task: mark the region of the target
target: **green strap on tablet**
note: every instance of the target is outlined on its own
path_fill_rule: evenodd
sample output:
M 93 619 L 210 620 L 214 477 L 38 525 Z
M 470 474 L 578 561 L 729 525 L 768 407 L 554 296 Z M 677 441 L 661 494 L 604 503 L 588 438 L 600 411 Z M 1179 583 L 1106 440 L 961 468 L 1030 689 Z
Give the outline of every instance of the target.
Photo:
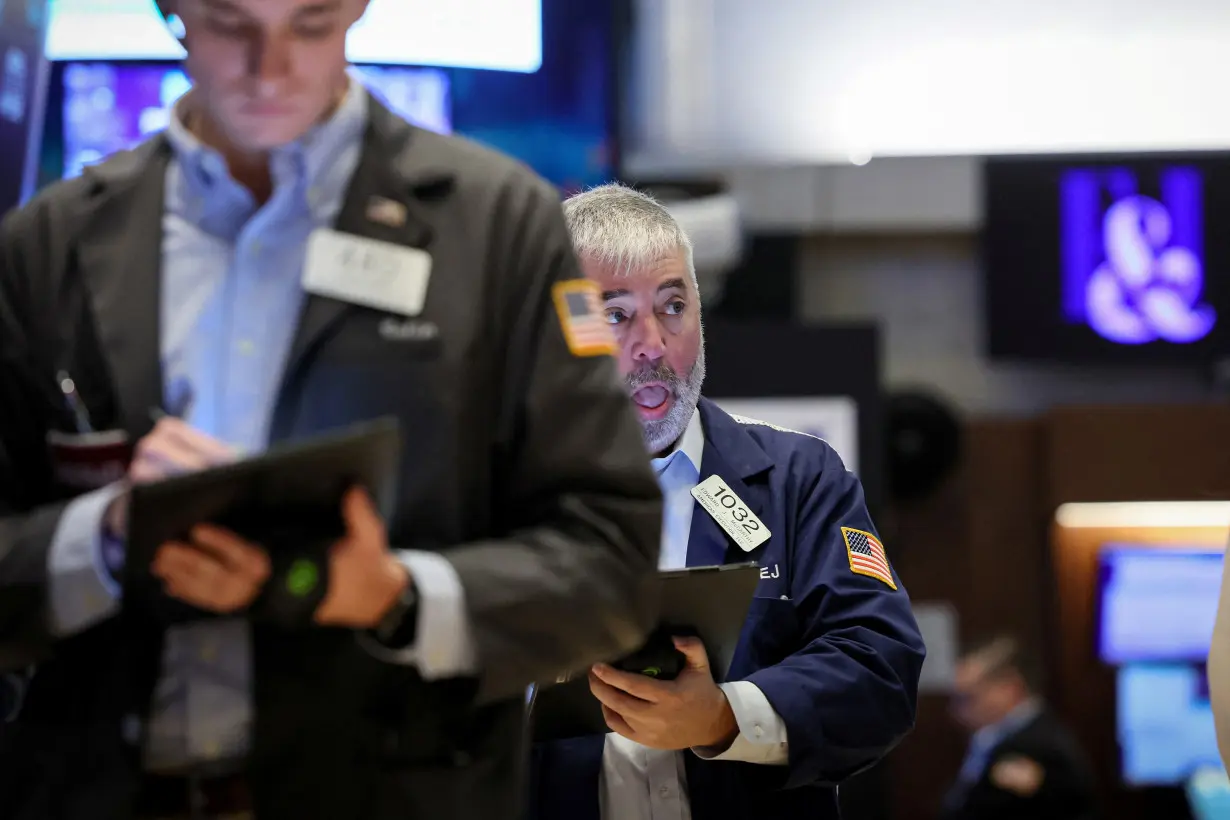
M 327 545 L 325 549 L 290 554 L 274 552 L 271 575 L 251 611 L 252 618 L 289 630 L 298 630 L 313 627 L 315 613 L 328 591 Z

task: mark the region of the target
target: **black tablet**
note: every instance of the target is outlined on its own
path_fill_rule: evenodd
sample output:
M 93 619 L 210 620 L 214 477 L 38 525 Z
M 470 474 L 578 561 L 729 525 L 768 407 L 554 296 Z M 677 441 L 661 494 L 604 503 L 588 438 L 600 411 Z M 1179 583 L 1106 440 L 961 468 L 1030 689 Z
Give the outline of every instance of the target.
M 670 635 L 696 635 L 704 642 L 716 680 L 721 681 L 730 668 L 760 577 L 760 569 L 753 563 L 660 571 L 660 623 L 651 644 L 670 639 Z M 556 682 L 545 682 L 538 686 L 530 708 L 533 736 L 536 741 L 555 740 L 608 732 L 599 703 L 590 693 L 586 670 Z M 639 658 L 653 658 L 659 652 L 643 650 L 635 654 L 637 670 L 654 675 L 663 664 L 652 662 L 640 670 Z M 621 659 L 612 665 L 627 670 L 634 669 Z
M 345 534 L 340 504 L 347 489 L 356 484 L 366 487 L 381 510 L 388 513 L 393 497 L 401 446 L 397 420 L 387 417 L 311 438 L 277 445 L 261 454 L 235 463 L 132 487 L 124 577 L 127 604 L 130 592 L 156 590 L 149 569 L 158 546 L 167 541 L 184 538 L 193 526 L 206 522 L 220 525 L 262 545 L 275 547 L 283 537 L 304 538 L 331 542 Z

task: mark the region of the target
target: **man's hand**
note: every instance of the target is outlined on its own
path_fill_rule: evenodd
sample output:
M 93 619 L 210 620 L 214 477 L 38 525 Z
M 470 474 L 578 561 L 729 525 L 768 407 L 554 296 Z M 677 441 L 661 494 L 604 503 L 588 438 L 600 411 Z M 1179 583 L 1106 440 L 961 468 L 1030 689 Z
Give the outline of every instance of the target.
M 165 417 L 158 421 L 152 431 L 136 444 L 126 480 L 131 484 L 148 483 L 186 472 L 193 472 L 234 461 L 238 454 L 235 449 L 175 418 Z M 124 492 L 108 508 L 105 523 L 110 535 L 122 541 L 127 533 L 128 497 Z
M 355 487 L 345 495 L 342 509 L 347 528 L 347 535 L 332 546 L 329 561 L 329 588 L 315 614 L 315 622 L 322 625 L 366 629 L 376 628 L 410 581 L 409 572 L 389 549 L 385 526 L 369 495 L 363 489 Z
M 606 665 L 596 665 L 590 672 L 590 689 L 602 705 L 605 720 L 611 730 L 642 745 L 658 749 L 675 750 L 700 747 L 726 749 L 739 732 L 733 712 L 723 692 L 714 682 L 703 644 L 695 638 L 674 638 L 675 645 L 687 658 L 686 667 L 674 681 L 659 681 L 643 675 L 616 670 Z
M 270 574 L 270 561 L 264 550 L 219 527 L 201 524 L 192 530 L 190 543 L 170 542 L 162 544 L 157 551 L 151 569 L 153 574 L 162 580 L 167 594 L 198 608 L 222 614 L 234 613 L 247 608 L 256 599 Z
M 231 613 L 247 607 L 257 596 L 270 571 L 269 559 L 263 550 L 218 527 L 202 525 L 191 531 L 189 542 L 168 542 L 159 547 L 151 567 L 152 573 L 161 580 L 168 595 L 202 609 L 219 613 Z M 157 422 L 152 431 L 138 442 L 128 471 L 128 481 L 132 484 L 150 483 L 178 474 L 193 472 L 234 461 L 239 454 L 235 449 L 174 417 L 164 417 Z M 127 533 L 128 497 L 126 493 L 115 499 L 108 511 L 106 524 L 112 535 L 122 539 Z
M 217 527 L 201 526 L 192 531 L 189 543 L 171 542 L 160 545 L 150 571 L 163 582 L 167 594 L 200 608 L 221 613 L 233 612 L 248 606 L 255 598 L 269 573 L 269 560 L 262 550 Z M 165 417 L 158 421 L 151 432 L 137 443 L 126 479 L 130 485 L 154 482 L 178 474 L 193 472 L 234 461 L 239 454 L 235 449 L 173 417 Z M 107 511 L 104 524 L 109 536 L 121 542 L 126 538 L 129 498 L 126 491 L 113 501 Z M 112 572 L 119 570 L 117 557 Z

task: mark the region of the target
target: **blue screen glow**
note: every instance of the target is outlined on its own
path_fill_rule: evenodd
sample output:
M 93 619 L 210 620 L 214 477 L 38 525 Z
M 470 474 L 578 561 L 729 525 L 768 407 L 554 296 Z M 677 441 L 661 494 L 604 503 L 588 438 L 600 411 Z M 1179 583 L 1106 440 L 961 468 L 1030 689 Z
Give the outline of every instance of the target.
M 1185 784 L 1196 773 L 1208 767 L 1221 768 L 1215 729 L 1203 668 L 1194 665 L 1128 665 L 1119 669 L 1117 684 L 1117 730 L 1122 760 L 1122 777 L 1127 784 L 1134 786 L 1176 786 Z
M 1222 551 L 1174 549 L 1127 545 L 1109 545 L 1100 554 L 1101 590 L 1098 598 L 1099 616 L 1099 656 L 1106 663 L 1182 661 L 1201 662 L 1207 657 L 1218 603 L 1223 557 Z

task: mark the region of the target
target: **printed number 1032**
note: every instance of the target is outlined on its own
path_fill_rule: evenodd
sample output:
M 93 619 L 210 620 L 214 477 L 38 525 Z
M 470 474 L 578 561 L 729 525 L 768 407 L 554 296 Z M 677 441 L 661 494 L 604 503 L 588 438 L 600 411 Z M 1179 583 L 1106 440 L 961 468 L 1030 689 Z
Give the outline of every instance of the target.
M 739 523 L 746 532 L 753 533 L 760 529 L 760 525 L 747 509 L 727 487 L 721 485 L 713 497 L 720 505 L 729 510 L 732 518 Z

